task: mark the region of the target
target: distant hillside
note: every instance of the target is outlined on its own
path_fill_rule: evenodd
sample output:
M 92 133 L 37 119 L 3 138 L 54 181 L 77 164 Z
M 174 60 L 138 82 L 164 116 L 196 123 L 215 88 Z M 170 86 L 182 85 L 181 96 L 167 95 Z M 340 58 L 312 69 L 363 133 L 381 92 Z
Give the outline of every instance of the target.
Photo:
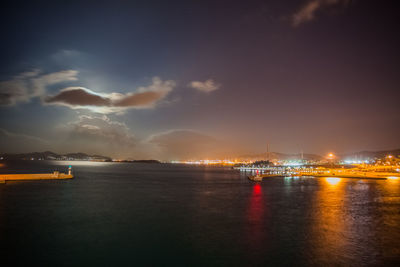
M 156 164 L 161 163 L 160 161 L 156 160 L 119 160 L 118 162 L 136 163 L 151 163 L 149 164 L 158 163 Z
M 46 151 L 44 152 L 33 152 L 29 153 L 9 154 L 5 153 L 0 155 L 3 159 L 22 160 L 32 160 L 30 159 L 39 160 L 92 160 L 107 161 L 111 161 L 111 158 L 107 157 L 108 156 L 94 155 L 89 155 L 85 153 L 78 153 L 58 154 L 50 151 Z
M 264 160 L 268 158 L 272 160 L 272 159 L 283 160 L 290 160 L 301 159 L 302 155 L 300 154 L 288 154 L 276 152 L 270 152 L 269 155 L 267 153 L 253 154 L 249 154 L 240 156 L 240 158 L 254 160 Z M 321 160 L 323 157 L 320 156 L 315 154 L 303 154 L 303 158 L 305 160 Z
M 341 158 L 353 158 L 366 159 L 370 158 L 371 159 L 378 158 L 382 158 L 387 156 L 388 155 L 392 155 L 396 157 L 400 156 L 400 149 L 395 149 L 395 150 L 375 151 L 364 151 L 353 153 L 349 153 L 340 155 Z

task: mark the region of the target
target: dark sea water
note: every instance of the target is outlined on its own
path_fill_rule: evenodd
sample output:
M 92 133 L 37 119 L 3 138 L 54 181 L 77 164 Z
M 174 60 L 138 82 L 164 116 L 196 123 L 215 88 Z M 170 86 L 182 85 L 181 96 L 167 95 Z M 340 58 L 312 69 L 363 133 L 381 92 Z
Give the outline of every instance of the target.
M 76 177 L 72 180 L 11 182 L 0 184 L 0 265 L 53 266 L 267 266 L 400 266 L 400 180 L 369 180 L 326 178 L 268 178 L 260 183 L 250 182 L 243 173 L 227 168 L 158 164 L 20 161 L 16 162 L 5 162 L 6 166 L 0 168 L 1 173 L 66 171 L 68 164 L 72 165 Z

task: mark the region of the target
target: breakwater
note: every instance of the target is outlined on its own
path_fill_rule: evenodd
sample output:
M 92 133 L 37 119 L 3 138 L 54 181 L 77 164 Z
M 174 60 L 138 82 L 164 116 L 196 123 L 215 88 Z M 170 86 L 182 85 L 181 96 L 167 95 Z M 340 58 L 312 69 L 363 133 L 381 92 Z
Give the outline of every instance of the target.
M 28 174 L 0 174 L 0 183 L 4 183 L 7 181 L 15 181 L 34 180 L 48 180 L 67 179 L 71 179 L 75 177 L 72 173 L 61 173 L 57 171 L 56 171 L 52 173 L 48 173 Z

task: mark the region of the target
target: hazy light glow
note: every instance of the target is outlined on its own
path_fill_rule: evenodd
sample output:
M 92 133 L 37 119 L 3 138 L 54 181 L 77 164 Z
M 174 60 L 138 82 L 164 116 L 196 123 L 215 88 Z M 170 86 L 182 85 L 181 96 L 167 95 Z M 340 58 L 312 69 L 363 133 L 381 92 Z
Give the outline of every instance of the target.
M 81 161 L 78 160 L 74 161 L 48 161 L 52 163 L 50 164 L 64 166 L 67 168 L 69 166 L 104 166 L 109 165 L 114 163 L 110 162 L 106 162 L 90 161 Z
M 335 157 L 336 156 L 332 153 L 329 153 L 327 157 L 329 159 L 334 159 Z
M 288 163 L 284 163 L 283 166 L 301 166 L 305 164 L 301 162 L 286 162 Z
M 339 182 L 340 184 L 340 182 L 342 178 L 332 177 L 328 177 L 324 179 L 327 180 L 325 181 L 331 185 L 337 185 Z

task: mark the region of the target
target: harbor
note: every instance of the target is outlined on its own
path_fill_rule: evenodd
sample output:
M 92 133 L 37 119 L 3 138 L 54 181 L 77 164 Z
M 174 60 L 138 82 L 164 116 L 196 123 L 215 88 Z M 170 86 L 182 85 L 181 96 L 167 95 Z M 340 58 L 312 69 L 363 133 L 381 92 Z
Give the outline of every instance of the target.
M 383 180 L 390 179 L 400 179 L 400 173 L 393 171 L 384 171 L 362 170 L 355 168 L 350 169 L 338 168 L 326 168 L 322 167 L 312 168 L 291 168 L 279 167 L 275 169 L 273 166 L 269 168 L 264 168 L 261 170 L 257 169 L 251 170 L 252 174 L 248 176 L 249 180 L 258 182 L 263 180 L 263 178 L 274 177 L 306 177 L 304 176 L 313 177 L 335 177 L 342 178 L 365 179 L 379 179 Z
M 391 179 L 400 179 L 400 158 L 389 155 L 383 158 L 376 158 L 373 160 L 354 162 L 341 161 L 335 160 L 335 155 L 330 153 L 327 158 L 326 162 L 322 161 L 312 164 L 301 161 L 285 165 L 273 163 L 269 160 L 255 162 L 251 164 L 235 166 L 232 168 L 244 172 L 250 172 L 247 176 L 249 180 L 258 182 L 263 180 L 263 178 L 274 177 L 334 177 L 341 178 L 364 179 L 378 179 L 382 180 Z

